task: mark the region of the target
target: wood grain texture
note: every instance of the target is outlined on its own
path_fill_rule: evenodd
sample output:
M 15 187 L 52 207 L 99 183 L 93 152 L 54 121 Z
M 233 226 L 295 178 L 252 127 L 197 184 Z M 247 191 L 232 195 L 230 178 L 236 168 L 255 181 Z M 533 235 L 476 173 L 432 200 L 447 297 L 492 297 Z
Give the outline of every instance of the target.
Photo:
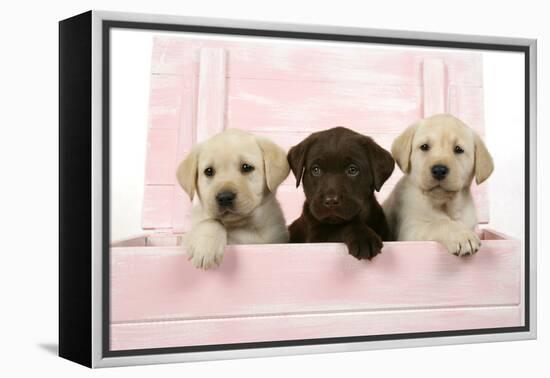
M 181 104 L 182 95 L 185 89 L 183 77 L 177 76 L 159 75 L 151 74 L 150 91 L 149 114 L 149 127 L 153 129 L 161 128 L 179 129 L 180 119 L 183 114 Z
M 174 185 L 146 185 L 144 191 L 144 197 L 142 211 L 142 229 L 172 229 L 172 217 L 174 206 Z M 191 211 L 184 208 L 182 211 Z
M 145 169 L 145 185 L 173 185 L 177 163 L 178 133 L 178 129 L 166 128 L 150 128 L 148 135 L 146 168 Z
M 309 133 L 341 125 L 366 133 L 398 133 L 421 117 L 422 86 L 389 86 L 342 82 L 319 82 L 287 81 L 236 79 L 230 79 L 228 97 L 228 127 L 249 128 L 259 131 L 277 131 L 281 133 L 297 131 Z
M 242 318 L 225 318 L 202 320 L 181 320 L 112 324 L 111 329 L 111 350 L 119 350 L 217 344 L 226 344 L 248 342 L 277 341 L 355 336 L 460 330 L 501 327 L 515 327 L 523 324 L 521 317 L 522 309 L 518 306 L 502 306 L 504 307 L 466 308 L 452 308 L 436 310 L 415 309 L 411 310 L 351 312 L 321 314 L 283 315 Z
M 434 242 L 413 242 L 385 243 L 383 253 L 372 261 L 358 261 L 348 255 L 345 246 L 339 243 L 269 245 L 240 245 L 227 247 L 223 264 L 219 269 L 208 271 L 197 270 L 187 261 L 183 247 L 138 247 L 112 248 L 111 255 L 112 322 L 118 322 L 234 316 L 248 316 L 264 314 L 370 310 L 374 309 L 460 306 L 515 305 L 519 303 L 520 286 L 519 273 L 520 260 L 518 243 L 512 240 L 484 240 L 482 250 L 473 257 L 460 259 L 447 253 L 442 246 Z
M 448 108 L 446 100 L 447 85 L 445 71 L 445 63 L 443 59 L 424 59 L 423 64 L 423 117 L 428 117 L 435 114 L 445 113 L 448 112 Z
M 402 130 L 425 115 L 447 111 L 460 117 L 479 133 L 483 135 L 483 99 L 481 55 L 459 52 L 441 53 L 409 49 L 399 50 L 385 50 L 355 46 L 339 46 L 319 44 L 273 44 L 258 42 L 235 42 L 167 37 L 155 39 L 152 59 L 151 116 L 146 181 L 143 218 L 143 225 L 148 229 L 171 229 L 178 234 L 190 229 L 189 213 L 191 202 L 175 181 L 174 168 L 185 156 L 196 141 L 204 140 L 226 128 L 240 128 L 271 139 L 287 150 L 313 132 L 341 125 L 371 136 L 387 150 Z M 303 201 L 302 189 L 293 187 L 294 177 L 289 177 L 281 187 L 278 193 L 288 224 L 297 218 Z M 480 224 L 490 221 L 486 184 L 478 187 L 474 184 L 472 189 Z M 380 202 L 385 199 L 401 175 L 397 168 L 378 194 Z M 177 137 L 173 138 L 173 131 L 161 132 L 156 129 L 177 130 Z
M 482 249 L 472 258 L 456 258 L 435 242 L 411 242 L 385 243 L 383 253 L 370 262 L 358 261 L 350 257 L 340 243 L 228 246 L 222 267 L 214 271 L 195 270 L 185 257 L 180 237 L 169 234 L 136 238 L 111 249 L 111 293 L 112 349 L 293 339 L 476 328 L 522 325 L 522 310 L 521 250 L 518 242 L 492 230 L 484 230 Z
M 468 86 L 482 86 L 482 76 L 481 55 L 469 52 L 452 52 L 405 49 L 384 49 L 358 44 L 338 45 L 312 42 L 278 43 L 274 41 L 226 41 L 211 39 L 167 37 L 156 37 L 153 48 L 152 73 L 184 75 L 189 68 L 197 65 L 199 60 L 197 52 L 204 48 L 224 49 L 230 53 L 227 76 L 231 78 L 240 78 L 268 80 L 311 81 L 361 82 L 377 85 L 422 85 L 422 62 L 426 59 L 444 59 L 447 67 L 449 85 Z
M 203 48 L 200 52 L 200 60 L 197 107 L 196 142 L 199 143 L 224 130 L 225 126 L 226 102 L 227 95 L 226 90 L 226 53 L 224 49 L 208 48 Z

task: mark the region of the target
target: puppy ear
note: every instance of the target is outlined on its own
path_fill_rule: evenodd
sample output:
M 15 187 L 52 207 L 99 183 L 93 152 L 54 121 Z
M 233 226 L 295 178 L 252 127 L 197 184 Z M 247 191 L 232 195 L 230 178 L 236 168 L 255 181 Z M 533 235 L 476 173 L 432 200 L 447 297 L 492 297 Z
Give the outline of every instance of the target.
M 299 187 L 303 175 L 305 160 L 307 153 L 308 149 L 315 137 L 315 134 L 312 134 L 305 139 L 297 145 L 292 147 L 289 151 L 287 158 L 288 162 L 293 173 L 296 179 L 296 187 Z
M 265 175 L 268 189 L 272 192 L 283 182 L 290 172 L 290 168 L 286 156 L 286 152 L 280 147 L 268 139 L 262 138 L 257 138 L 258 143 L 262 151 L 265 171 Z
M 196 184 L 198 172 L 198 155 L 199 149 L 196 145 L 181 163 L 178 167 L 176 174 L 179 183 L 184 190 L 189 196 L 192 201 L 196 188 Z
M 494 169 L 493 160 L 488 150 L 479 135 L 474 132 L 475 144 L 475 158 L 474 167 L 476 182 L 478 184 L 480 184 L 486 180 L 490 176 Z
M 413 124 L 415 125 L 410 126 L 395 139 L 392 145 L 391 149 L 391 153 L 400 168 L 404 173 L 408 173 L 410 169 L 410 160 L 412 148 L 412 143 L 418 124 Z
M 365 141 L 364 144 L 366 148 L 372 170 L 373 180 L 375 190 L 379 192 L 384 182 L 392 175 L 395 165 L 394 160 L 390 153 L 380 146 L 370 137 L 364 137 Z

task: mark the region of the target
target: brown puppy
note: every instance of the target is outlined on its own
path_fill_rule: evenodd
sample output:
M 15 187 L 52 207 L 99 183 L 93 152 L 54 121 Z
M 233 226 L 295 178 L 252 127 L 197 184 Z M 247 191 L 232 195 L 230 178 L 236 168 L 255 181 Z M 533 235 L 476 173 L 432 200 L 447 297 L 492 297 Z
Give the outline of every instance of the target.
M 306 200 L 301 217 L 295 220 L 289 228 L 291 242 L 343 242 L 347 245 L 349 253 L 358 259 L 370 259 L 379 253 L 382 247 L 382 240 L 389 240 L 389 229 L 383 211 L 374 194 L 392 174 L 394 167 L 394 161 L 390 153 L 374 142 L 371 138 L 342 127 L 314 133 L 297 145 L 291 148 L 288 154 L 289 165 L 296 178 L 297 188 L 302 180 Z

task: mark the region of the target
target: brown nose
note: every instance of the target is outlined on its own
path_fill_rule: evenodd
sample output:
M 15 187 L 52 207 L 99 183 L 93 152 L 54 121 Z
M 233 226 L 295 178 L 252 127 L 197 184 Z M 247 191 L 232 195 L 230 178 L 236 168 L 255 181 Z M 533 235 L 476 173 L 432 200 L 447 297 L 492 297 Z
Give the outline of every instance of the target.
M 339 196 L 337 195 L 326 195 L 324 198 L 324 206 L 331 208 L 336 207 L 340 205 Z

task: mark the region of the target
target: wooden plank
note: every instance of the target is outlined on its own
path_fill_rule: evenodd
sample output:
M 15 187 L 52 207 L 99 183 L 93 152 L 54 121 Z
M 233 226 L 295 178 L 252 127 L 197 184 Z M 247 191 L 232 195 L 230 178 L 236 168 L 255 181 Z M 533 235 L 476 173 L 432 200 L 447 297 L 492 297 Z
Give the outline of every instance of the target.
M 142 229 L 168 229 L 172 227 L 173 201 L 174 194 L 173 185 L 146 185 L 144 191 L 144 195 L 142 213 Z
M 200 60 L 198 90 L 197 118 L 196 137 L 196 142 L 200 142 L 205 140 L 222 131 L 225 127 L 226 105 L 226 54 L 225 50 L 217 48 L 203 48 L 200 52 Z
M 154 129 L 159 128 L 165 128 L 176 129 L 179 127 L 181 114 L 181 98 L 184 91 L 184 82 L 181 76 L 167 75 L 151 75 L 149 106 L 149 127 Z
M 423 309 L 316 314 L 282 315 L 242 318 L 230 318 L 169 321 L 115 324 L 111 325 L 111 350 L 122 350 L 146 348 L 176 347 L 196 345 L 227 344 L 235 343 L 327 338 L 337 337 L 408 333 L 507 327 L 523 326 L 520 306 L 504 306 L 506 307 Z
M 192 70 L 184 77 L 185 89 L 182 99 L 182 112 L 181 121 L 179 127 L 177 154 L 175 158 L 178 165 L 190 151 L 196 140 L 197 98 L 197 79 L 194 75 Z M 192 204 L 188 196 L 176 181 L 175 171 L 170 172 L 170 177 L 173 181 L 174 187 L 174 207 L 172 217 L 172 226 L 174 231 L 180 233 L 190 230 L 191 224 L 190 213 Z
M 271 245 L 240 245 L 227 247 L 223 264 L 218 270 L 204 271 L 196 269 L 188 262 L 182 247 L 145 247 L 112 248 L 111 253 L 111 279 L 112 321 L 119 322 L 230 316 L 338 311 L 361 311 L 379 309 L 460 306 L 490 306 L 515 305 L 519 303 L 520 287 L 520 245 L 516 240 L 484 240 L 481 251 L 472 257 L 458 259 L 436 242 L 402 242 L 385 243 L 383 253 L 370 262 L 356 260 L 348 255 L 345 246 L 339 243 Z
M 171 233 L 154 233 L 137 236 L 127 239 L 115 241 L 111 242 L 111 247 L 131 247 L 160 246 L 172 247 L 181 245 L 181 235 L 175 235 Z M 491 229 L 479 229 L 480 237 L 485 240 L 506 240 L 511 238 L 506 235 Z
M 176 159 L 177 155 L 177 141 L 178 129 L 152 128 L 148 132 L 147 155 L 145 174 L 145 185 L 173 185 L 177 163 Z
M 398 133 L 422 117 L 421 98 L 421 86 L 404 86 L 370 85 L 362 83 L 336 82 L 312 82 L 263 80 L 231 79 L 228 82 L 228 127 L 240 128 L 254 132 L 263 130 L 289 132 L 297 131 L 314 132 L 341 125 L 349 128 L 367 133 L 389 132 Z
M 484 135 L 484 92 L 482 87 L 463 87 L 451 86 L 449 89 L 449 113 L 454 115 L 459 118 L 470 127 L 477 131 L 479 134 Z
M 446 93 L 447 89 L 445 73 L 445 62 L 441 59 L 425 59 L 423 62 L 423 117 L 428 117 L 435 114 L 445 113 L 447 109 L 446 102 Z
M 309 41 L 297 42 L 279 42 L 272 40 L 263 42 L 242 40 L 238 41 L 227 41 L 213 39 L 157 37 L 154 44 L 152 68 L 152 73 L 183 74 L 198 61 L 197 51 L 204 48 L 224 49 L 231 52 L 231 63 L 227 68 L 227 78 L 237 78 L 302 81 L 329 81 L 397 85 L 422 85 L 422 63 L 424 59 L 445 59 L 447 66 L 449 84 L 465 86 L 482 86 L 481 54 L 466 52 L 451 52 L 408 49 L 395 50 L 375 48 L 368 44 L 336 45 Z

